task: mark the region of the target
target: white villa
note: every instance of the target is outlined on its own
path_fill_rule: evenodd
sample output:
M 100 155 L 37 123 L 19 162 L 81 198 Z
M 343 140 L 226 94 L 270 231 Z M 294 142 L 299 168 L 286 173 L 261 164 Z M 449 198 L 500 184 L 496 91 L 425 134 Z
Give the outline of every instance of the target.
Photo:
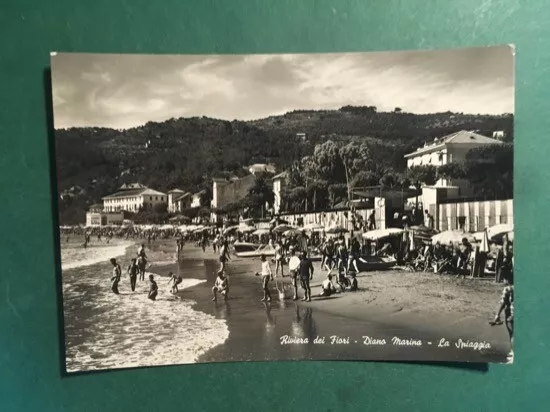
M 472 132 L 463 130 L 440 138 L 435 138 L 432 143 L 427 143 L 413 152 L 405 155 L 407 162 L 407 168 L 418 166 L 432 165 L 436 167 L 451 163 L 463 162 L 469 150 L 490 144 L 503 144 L 500 140 L 488 137 Z M 463 182 L 452 182 L 447 179 L 439 179 L 434 186 L 438 187 L 461 186 Z
M 166 204 L 168 200 L 167 194 L 148 188 L 138 183 L 134 183 L 121 186 L 118 191 L 102 198 L 103 202 L 103 208 L 104 212 L 115 212 L 122 211 L 137 212 L 142 208 L 151 208 L 158 204 Z

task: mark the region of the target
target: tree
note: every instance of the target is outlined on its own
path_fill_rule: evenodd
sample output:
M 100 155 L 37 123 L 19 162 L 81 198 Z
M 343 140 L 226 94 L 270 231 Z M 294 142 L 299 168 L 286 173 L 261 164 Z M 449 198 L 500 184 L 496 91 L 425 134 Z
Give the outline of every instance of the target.
M 370 171 L 358 171 L 354 176 L 350 183 L 351 188 L 357 188 L 364 187 L 373 186 L 378 184 L 378 178 L 376 174 Z
M 493 144 L 470 150 L 467 154 L 464 167 L 466 177 L 471 183 L 478 196 L 513 198 L 513 144 L 506 143 L 504 144 Z
M 351 183 L 352 176 L 359 172 L 369 168 L 371 159 L 369 148 L 366 144 L 358 144 L 351 142 L 340 148 L 339 152 L 344 168 L 346 180 L 348 197 L 348 201 L 352 199 L 350 193 L 351 189 Z
M 307 194 L 305 187 L 299 186 L 294 188 L 289 191 L 286 197 L 287 206 L 287 210 L 295 212 L 302 211 L 305 209 L 305 202 Z
M 308 185 L 306 189 L 308 204 L 312 205 L 313 210 L 323 209 L 329 206 L 328 183 L 322 180 L 317 180 Z
M 466 174 L 464 169 L 464 165 L 460 163 L 448 163 L 438 167 L 437 170 L 437 179 L 462 179 L 466 177 Z
M 341 183 L 346 180 L 344 167 L 337 144 L 330 140 L 315 146 L 314 152 L 311 158 L 316 172 L 316 177 L 320 179 L 325 180 L 330 183 Z
M 396 107 L 394 110 L 395 113 L 401 113 L 402 111 L 403 110 L 399 107 Z
M 434 185 L 436 181 L 436 170 L 435 166 L 431 165 L 425 165 L 421 166 L 413 166 L 407 170 L 407 177 L 416 190 L 416 208 L 418 211 L 418 196 L 420 191 L 423 184 L 430 185 Z
M 212 199 L 212 186 L 210 185 L 205 185 L 205 188 L 201 191 L 199 200 L 202 207 L 210 207 Z
M 346 199 L 347 191 L 347 185 L 345 184 L 333 184 L 328 186 L 328 191 L 331 207 L 334 207 L 338 202 L 343 200 Z
M 304 186 L 304 180 L 302 168 L 302 162 L 298 160 L 292 161 L 292 163 L 286 174 L 286 187 L 293 187 Z
M 399 177 L 397 174 L 390 172 L 386 172 L 382 177 L 379 182 L 383 187 L 383 188 L 388 189 L 393 188 L 397 186 L 399 186 Z
M 274 201 L 274 193 L 271 186 L 264 177 L 260 177 L 256 179 L 254 185 L 250 189 L 248 194 L 243 201 L 243 205 L 247 207 L 254 213 L 262 212 L 260 214 L 263 217 L 265 205 L 267 204 L 271 207 Z

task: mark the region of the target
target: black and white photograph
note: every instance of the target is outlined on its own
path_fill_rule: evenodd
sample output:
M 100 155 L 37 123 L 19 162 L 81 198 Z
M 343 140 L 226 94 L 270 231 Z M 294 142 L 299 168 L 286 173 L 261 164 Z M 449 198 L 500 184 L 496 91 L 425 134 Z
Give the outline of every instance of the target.
M 455 49 L 311 54 L 201 55 L 100 54 L 51 52 L 51 67 L 61 280 L 66 372 L 72 373 L 114 369 L 213 362 L 300 360 L 471 362 L 513 363 L 514 281 L 513 162 L 514 144 L 514 45 Z

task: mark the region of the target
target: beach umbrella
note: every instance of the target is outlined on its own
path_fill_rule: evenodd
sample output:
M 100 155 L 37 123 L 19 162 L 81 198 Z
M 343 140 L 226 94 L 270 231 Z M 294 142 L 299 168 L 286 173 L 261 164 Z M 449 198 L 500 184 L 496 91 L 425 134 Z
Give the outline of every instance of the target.
M 484 229 L 480 247 L 480 252 L 488 252 L 490 251 L 489 244 L 489 240 L 487 230 L 485 230 Z
M 233 226 L 231 226 L 224 229 L 223 234 L 226 235 L 239 229 L 239 226 L 237 225 Z
M 273 229 L 273 232 L 278 233 L 282 233 L 295 228 L 296 227 L 291 226 L 287 224 L 280 224 Z
M 327 234 L 336 234 L 347 233 L 348 231 L 347 229 L 340 226 L 333 226 L 329 228 L 326 231 Z
M 457 243 L 461 243 L 463 238 L 465 238 L 469 241 L 474 241 L 474 235 L 460 231 L 454 230 L 448 230 L 434 235 L 431 239 L 432 243 L 438 242 L 442 244 Z
M 287 237 L 300 234 L 302 232 L 298 229 L 294 228 L 292 229 L 290 229 L 284 232 L 283 231 L 283 236 Z
M 499 224 L 490 227 L 486 229 L 489 238 L 492 239 L 492 238 L 501 236 L 514 230 L 514 225 L 512 224 Z
M 253 224 L 254 220 L 255 219 L 249 218 L 245 219 L 240 222 L 243 224 L 249 225 Z
M 251 234 L 259 236 L 263 235 L 268 234 L 270 233 L 269 229 L 267 229 L 263 228 L 265 229 L 258 229 L 256 230 Z
M 366 232 L 361 235 L 365 239 L 372 240 L 376 240 L 391 236 L 401 235 L 404 231 L 404 229 L 396 228 L 389 228 L 385 229 L 380 229 L 369 231 Z

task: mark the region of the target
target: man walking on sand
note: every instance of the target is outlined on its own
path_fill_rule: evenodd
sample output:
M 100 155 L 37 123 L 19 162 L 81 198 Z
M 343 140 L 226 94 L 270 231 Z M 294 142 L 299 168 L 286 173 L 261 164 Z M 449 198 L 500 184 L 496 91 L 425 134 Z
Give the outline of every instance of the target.
M 299 257 L 297 257 L 295 253 L 295 249 L 291 247 L 290 249 L 289 270 L 289 274 L 291 277 L 294 290 L 294 295 L 293 300 L 298 300 L 298 284 L 297 280 L 298 276 L 298 271 L 301 262 Z
M 312 279 L 314 270 L 311 260 L 309 260 L 307 256 L 307 252 L 302 252 L 299 268 L 300 277 L 301 285 L 304 290 L 305 297 L 301 300 L 311 302 L 311 295 L 310 280 Z

